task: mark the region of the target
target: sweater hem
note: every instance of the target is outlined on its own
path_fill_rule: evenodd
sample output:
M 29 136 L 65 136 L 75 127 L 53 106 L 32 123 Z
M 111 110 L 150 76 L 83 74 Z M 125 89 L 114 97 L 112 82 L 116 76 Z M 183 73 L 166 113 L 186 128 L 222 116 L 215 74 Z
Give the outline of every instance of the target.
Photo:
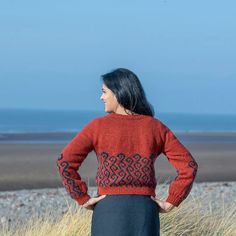
M 113 187 L 110 186 L 106 187 L 98 187 L 98 194 L 101 195 L 107 195 L 124 194 L 130 194 L 147 195 L 151 195 L 155 197 L 155 189 L 148 187 L 128 187 L 124 186 L 118 187 Z

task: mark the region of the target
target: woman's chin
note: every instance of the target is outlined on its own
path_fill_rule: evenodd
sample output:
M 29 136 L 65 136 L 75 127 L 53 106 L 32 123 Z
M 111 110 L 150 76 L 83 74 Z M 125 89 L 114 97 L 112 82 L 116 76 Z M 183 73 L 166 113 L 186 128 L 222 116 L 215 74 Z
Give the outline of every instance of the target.
M 104 108 L 105 112 L 109 113 L 110 112 L 112 111 L 106 108 L 105 109 Z

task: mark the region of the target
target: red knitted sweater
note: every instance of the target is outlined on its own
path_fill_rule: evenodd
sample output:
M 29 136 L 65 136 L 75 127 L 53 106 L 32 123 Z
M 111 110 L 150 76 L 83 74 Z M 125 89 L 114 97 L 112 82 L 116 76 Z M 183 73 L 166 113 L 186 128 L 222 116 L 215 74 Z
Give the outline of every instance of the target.
M 171 183 L 169 187 L 169 194 L 166 201 L 177 206 L 186 198 L 190 191 L 197 172 L 198 166 L 193 157 L 183 144 L 179 141 L 172 131 L 157 118 L 145 115 L 125 115 L 113 113 L 96 118 L 91 121 L 65 146 L 57 160 L 57 166 L 64 186 L 66 190 L 70 195 L 79 205 L 83 205 L 91 198 L 87 191 L 88 189 L 86 184 L 81 178 L 77 171 L 88 154 L 93 150 L 96 152 L 98 167 L 96 177 L 97 189 L 99 195 L 125 194 L 138 194 L 155 196 L 156 182 L 154 164 L 157 157 L 162 153 L 166 156 L 168 160 L 177 171 L 177 176 Z

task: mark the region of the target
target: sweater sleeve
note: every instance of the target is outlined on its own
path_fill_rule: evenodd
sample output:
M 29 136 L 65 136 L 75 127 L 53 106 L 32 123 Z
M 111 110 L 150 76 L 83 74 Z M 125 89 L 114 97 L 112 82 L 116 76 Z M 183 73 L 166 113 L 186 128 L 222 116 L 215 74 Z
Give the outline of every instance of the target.
M 168 160 L 171 164 L 177 171 L 177 175 L 171 183 L 169 187 L 169 194 L 166 201 L 178 207 L 183 200 L 188 196 L 192 187 L 194 179 L 195 179 L 198 167 L 197 163 L 191 154 L 187 149 L 178 139 L 170 129 L 162 123 L 163 127 L 163 135 L 162 133 L 163 140 L 162 153 L 166 156 Z
M 57 160 L 57 165 L 59 173 L 61 177 L 62 182 L 68 194 L 80 205 L 82 205 L 87 202 L 91 198 L 88 194 L 88 188 L 85 182 L 81 180 L 81 177 L 77 171 L 87 156 L 94 148 L 93 143 L 93 133 L 92 126 L 94 122 L 93 121 L 88 124 L 82 128 L 82 129 L 71 141 L 71 142 L 66 145 L 60 154 L 59 158 Z

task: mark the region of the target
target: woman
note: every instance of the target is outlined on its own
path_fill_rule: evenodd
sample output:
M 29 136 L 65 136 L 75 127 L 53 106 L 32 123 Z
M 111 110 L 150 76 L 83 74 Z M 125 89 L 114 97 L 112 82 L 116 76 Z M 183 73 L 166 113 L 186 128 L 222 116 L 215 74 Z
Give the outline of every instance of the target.
M 102 75 L 102 94 L 101 99 L 105 105 L 105 112 L 110 114 L 94 119 L 86 125 L 62 151 L 57 163 L 63 184 L 70 195 L 78 204 L 89 210 L 93 210 L 91 230 L 92 236 L 140 236 L 155 236 L 160 234 L 160 224 L 159 213 L 166 213 L 179 206 L 182 201 L 188 196 L 195 178 L 198 166 L 191 154 L 168 127 L 158 119 L 154 117 L 154 110 L 147 100 L 142 86 L 138 78 L 131 70 L 119 68 L 109 73 Z M 162 152 L 176 170 L 178 174 L 169 187 L 169 194 L 166 200 L 159 199 L 155 194 L 156 182 L 154 164 L 156 159 Z M 89 196 L 87 186 L 80 176 L 77 171 L 88 154 L 93 150 L 97 153 L 98 166 L 96 181 L 98 189 L 96 198 Z

